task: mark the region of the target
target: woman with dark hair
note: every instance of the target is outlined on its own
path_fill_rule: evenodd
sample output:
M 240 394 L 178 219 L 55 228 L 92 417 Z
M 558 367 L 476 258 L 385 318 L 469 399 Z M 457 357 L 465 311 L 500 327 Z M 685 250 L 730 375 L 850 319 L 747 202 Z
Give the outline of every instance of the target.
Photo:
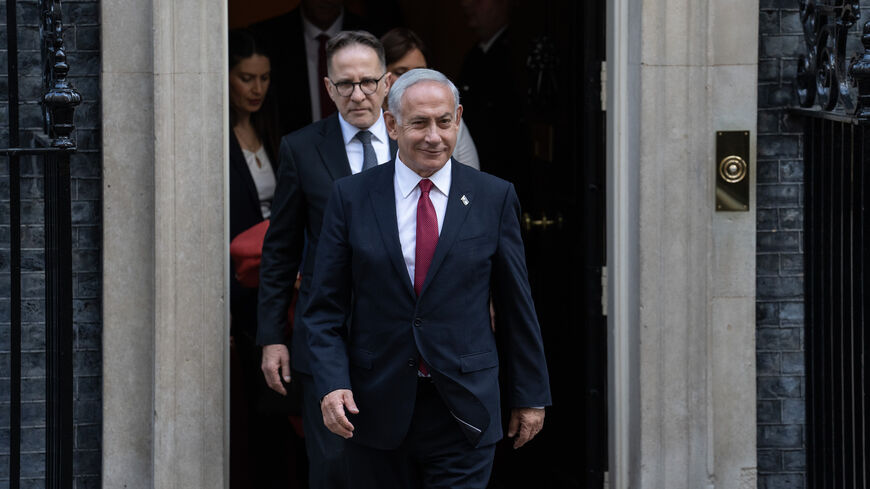
M 231 239 L 243 231 L 269 217 L 272 198 L 275 186 L 275 170 L 277 159 L 277 122 L 270 89 L 270 60 L 252 32 L 246 29 L 230 31 L 229 38 L 230 125 L 231 193 L 230 197 L 231 217 L 230 221 Z M 254 200 L 258 203 L 254 206 L 248 205 Z
M 423 42 L 416 33 L 407 28 L 399 27 L 389 31 L 380 38 L 385 51 L 385 59 L 387 70 L 397 78 L 409 70 L 417 68 L 427 68 L 426 57 L 426 49 Z M 453 156 L 458 161 L 479 170 L 480 164 L 476 148 L 466 125 L 464 121 L 460 121 L 460 127 Z
M 231 488 L 263 487 L 287 489 L 292 486 L 288 467 L 292 466 L 292 426 L 283 407 L 284 399 L 266 387 L 259 369 L 260 350 L 255 341 L 257 325 L 257 301 L 256 270 L 245 279 L 236 267 L 231 273 L 230 307 L 231 321 Z M 230 128 L 229 139 L 230 161 L 230 240 L 255 227 L 268 225 L 262 222 L 269 218 L 276 183 L 278 128 L 270 81 L 271 66 L 265 48 L 248 28 L 229 32 L 229 100 Z

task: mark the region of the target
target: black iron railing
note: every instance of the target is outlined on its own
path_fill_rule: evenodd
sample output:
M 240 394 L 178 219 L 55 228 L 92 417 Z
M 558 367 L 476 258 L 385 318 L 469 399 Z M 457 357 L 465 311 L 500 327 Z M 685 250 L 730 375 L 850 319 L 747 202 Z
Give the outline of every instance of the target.
M 797 84 L 801 107 L 810 107 L 817 103 L 825 110 L 834 110 L 838 104 L 848 112 L 855 109 L 855 99 L 849 77 L 850 65 L 847 59 L 847 47 L 849 30 L 860 17 L 860 6 L 858 1 L 836 0 L 799 0 L 800 19 L 802 23 L 808 53 L 799 57 L 797 72 Z
M 8 71 L 9 148 L 0 148 L 0 153 L 8 157 L 10 212 L 10 329 L 10 427 L 9 488 L 20 488 L 21 469 L 21 230 L 20 166 L 22 157 L 29 156 L 42 160 L 44 172 L 45 282 L 46 394 L 45 487 L 55 489 L 72 488 L 73 435 L 73 368 L 72 251 L 70 201 L 70 156 L 77 148 L 71 136 L 74 129 L 74 110 L 82 98 L 67 82 L 68 66 L 63 44 L 60 0 L 40 0 L 43 77 L 43 134 L 32 137 L 28 147 L 22 147 L 19 120 L 17 1 L 6 0 L 6 15 Z
M 807 487 L 811 489 L 870 489 L 870 387 L 866 354 L 870 352 L 870 332 L 866 332 L 866 311 L 870 304 L 870 265 L 870 130 L 870 22 L 864 24 L 861 36 L 862 47 L 849 54 L 847 45 L 860 15 L 859 2 L 842 0 L 815 1 L 799 0 L 800 11 L 808 53 L 800 58 L 796 83 L 801 108 L 792 112 L 804 117 L 803 147 L 805 188 L 804 221 L 806 351 Z
M 804 145 L 805 197 L 805 245 L 807 401 L 808 487 L 815 489 L 837 489 L 870 488 L 868 477 L 870 450 L 870 403 L 867 398 L 869 380 L 865 357 L 870 350 L 870 334 L 865 333 L 865 312 L 870 299 L 865 284 L 870 277 L 870 249 L 865 248 L 870 241 L 870 172 L 866 169 L 870 160 L 870 122 L 853 117 L 835 117 L 829 114 L 809 113 L 805 120 Z

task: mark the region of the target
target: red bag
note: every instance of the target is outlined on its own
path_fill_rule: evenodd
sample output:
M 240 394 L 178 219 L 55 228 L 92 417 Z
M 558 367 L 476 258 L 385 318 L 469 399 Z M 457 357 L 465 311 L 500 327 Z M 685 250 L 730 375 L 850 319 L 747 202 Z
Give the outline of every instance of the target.
M 271 221 L 267 219 L 238 234 L 230 243 L 230 252 L 234 267 L 235 275 L 242 286 L 254 288 L 258 287 L 262 250 L 264 239 Z M 298 295 L 298 290 L 301 278 L 297 276 L 292 298 L 288 313 L 288 325 L 287 334 L 291 333 L 295 306 Z
M 259 273 L 263 243 L 270 221 L 267 219 L 255 225 L 240 233 L 231 241 L 230 248 L 231 257 L 234 265 L 235 275 L 238 281 L 245 287 L 257 287 L 259 283 Z

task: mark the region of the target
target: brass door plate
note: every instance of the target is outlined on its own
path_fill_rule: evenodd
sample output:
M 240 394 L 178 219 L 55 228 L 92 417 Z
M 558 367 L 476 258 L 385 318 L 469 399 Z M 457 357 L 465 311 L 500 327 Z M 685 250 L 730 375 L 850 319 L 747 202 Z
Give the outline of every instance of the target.
M 716 211 L 749 211 L 749 192 L 750 148 L 749 131 L 718 131 L 716 135 L 716 156 L 714 170 L 716 177 Z

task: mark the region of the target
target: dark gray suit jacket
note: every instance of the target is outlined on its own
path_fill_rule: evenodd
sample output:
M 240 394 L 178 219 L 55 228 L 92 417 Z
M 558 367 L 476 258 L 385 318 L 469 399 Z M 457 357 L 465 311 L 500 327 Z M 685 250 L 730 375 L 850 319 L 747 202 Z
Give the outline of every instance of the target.
M 259 297 L 257 343 L 261 345 L 285 343 L 284 331 L 297 273 L 301 267 L 302 281 L 296 305 L 291 352 L 291 365 L 293 369 L 310 374 L 306 326 L 301 318 L 307 306 L 310 286 L 314 269 L 314 262 L 325 208 L 335 180 L 352 175 L 337 114 L 328 117 L 283 137 L 280 145 L 277 184 L 271 210 L 271 222 L 264 241 L 261 264 Z M 390 154 L 396 154 L 396 144 L 390 139 Z

